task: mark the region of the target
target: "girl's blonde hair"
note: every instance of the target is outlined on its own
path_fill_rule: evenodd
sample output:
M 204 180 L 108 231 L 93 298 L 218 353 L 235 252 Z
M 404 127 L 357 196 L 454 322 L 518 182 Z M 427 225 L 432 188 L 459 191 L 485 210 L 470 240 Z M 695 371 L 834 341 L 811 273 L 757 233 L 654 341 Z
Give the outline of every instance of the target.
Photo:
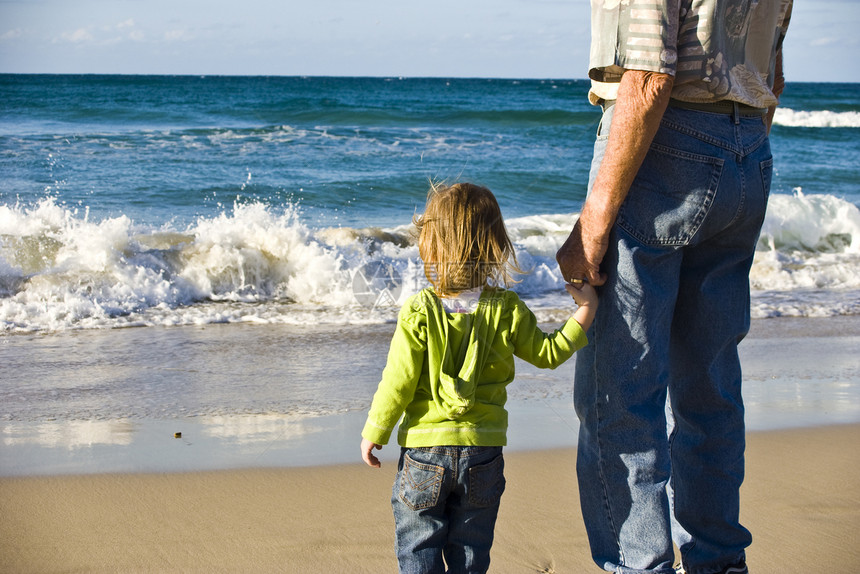
M 499 286 L 506 286 L 512 282 L 511 272 L 521 272 L 517 265 L 514 249 L 506 230 L 499 206 L 492 192 L 484 187 L 469 183 L 458 183 L 453 185 L 431 184 L 424 213 L 414 217 L 413 221 L 419 232 L 419 252 L 424 264 L 425 274 L 439 296 L 452 295 L 472 288 L 481 287 L 491 282 Z

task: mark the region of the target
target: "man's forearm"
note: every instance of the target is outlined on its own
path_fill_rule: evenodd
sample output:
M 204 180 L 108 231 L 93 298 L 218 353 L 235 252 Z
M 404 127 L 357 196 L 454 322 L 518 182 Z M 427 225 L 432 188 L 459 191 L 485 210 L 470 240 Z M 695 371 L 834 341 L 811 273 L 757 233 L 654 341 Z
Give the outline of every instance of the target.
M 783 24 L 783 36 L 778 40 L 777 49 L 775 56 L 775 73 L 772 90 L 775 96 L 779 99 L 785 87 L 785 82 L 783 64 L 783 44 L 785 29 L 787 27 L 792 15 L 792 5 L 790 5 L 785 13 Z M 772 124 L 776 106 L 771 106 L 768 110 L 766 118 L 766 126 L 769 135 Z
M 620 84 L 607 147 L 590 195 L 582 211 L 581 222 L 586 233 L 594 239 L 606 239 L 620 208 L 652 142 L 669 101 L 674 77 L 664 74 L 631 70 L 624 73 Z
M 785 82 L 783 68 L 783 62 L 782 51 L 781 48 L 777 51 L 775 66 L 775 74 L 773 90 L 774 95 L 778 98 L 781 96 L 785 86 Z M 767 130 L 769 134 L 772 125 L 773 119 L 777 105 L 769 107 L 766 119 Z
M 600 265 L 608 247 L 609 234 L 619 210 L 654 138 L 668 103 L 674 79 L 665 74 L 636 71 L 626 71 L 622 77 L 615 106 L 608 144 L 597 176 L 577 222 L 556 256 L 563 278 L 568 281 L 586 280 L 596 286 L 601 285 L 606 281 L 606 275 L 600 271 Z

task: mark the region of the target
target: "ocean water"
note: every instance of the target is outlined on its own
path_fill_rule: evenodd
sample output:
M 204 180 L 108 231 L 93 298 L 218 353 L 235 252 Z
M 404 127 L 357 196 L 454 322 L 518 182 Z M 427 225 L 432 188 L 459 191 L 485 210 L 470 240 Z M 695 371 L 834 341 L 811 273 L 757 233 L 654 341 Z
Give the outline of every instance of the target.
M 600 115 L 586 100 L 586 81 L 387 78 L 54 76 L 0 75 L 0 331 L 13 333 L 135 326 L 166 326 L 240 322 L 303 324 L 362 324 L 392 321 L 398 301 L 425 285 L 411 233 L 411 216 L 421 210 L 430 181 L 472 180 L 496 192 L 522 264 L 529 271 L 516 287 L 546 322 L 566 317 L 570 304 L 553 259 L 584 201 L 593 137 Z M 860 313 L 860 86 L 853 84 L 789 84 L 772 133 L 776 170 L 769 211 L 752 274 L 754 316 L 826 316 Z
M 153 469 L 334 461 L 353 460 L 357 434 L 382 368 L 399 301 L 426 285 L 412 234 L 411 217 L 422 208 L 430 181 L 472 180 L 492 188 L 499 200 L 522 267 L 529 270 L 514 287 L 547 325 L 566 319 L 572 308 L 553 259 L 583 204 L 598 111 L 586 102 L 587 82 L 572 80 L 83 76 L 0 75 L 0 437 L 0 473 Z M 752 428 L 858 421 L 857 319 L 860 309 L 860 87 L 855 84 L 788 84 L 772 133 L 776 170 L 769 210 L 752 272 L 752 316 L 762 319 L 752 330 L 760 335 L 796 321 L 804 324 L 775 340 L 752 340 L 744 345 L 749 420 Z M 555 446 L 574 441 L 576 420 L 570 403 L 572 363 L 550 373 L 520 365 L 510 396 L 513 444 Z M 825 335 L 809 335 L 812 324 Z

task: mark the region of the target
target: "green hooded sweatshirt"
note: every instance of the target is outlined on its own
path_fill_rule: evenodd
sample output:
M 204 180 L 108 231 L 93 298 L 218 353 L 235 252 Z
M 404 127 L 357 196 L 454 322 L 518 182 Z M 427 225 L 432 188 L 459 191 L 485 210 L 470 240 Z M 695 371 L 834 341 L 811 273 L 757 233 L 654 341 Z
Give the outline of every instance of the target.
M 572 356 L 574 352 L 587 344 L 585 333 L 577 322 L 571 319 L 550 335 L 539 329 L 534 315 L 513 291 L 485 287 L 475 310 L 470 313 L 447 313 L 433 290 L 428 288 L 409 298 L 401 309 L 385 367 L 362 433 L 363 437 L 377 444 L 386 444 L 399 420 L 398 444 L 405 447 L 422 447 L 447 445 L 502 446 L 506 445 L 507 413 L 504 407 L 507 398 L 506 387 L 514 378 L 514 355 L 540 368 L 555 368 Z

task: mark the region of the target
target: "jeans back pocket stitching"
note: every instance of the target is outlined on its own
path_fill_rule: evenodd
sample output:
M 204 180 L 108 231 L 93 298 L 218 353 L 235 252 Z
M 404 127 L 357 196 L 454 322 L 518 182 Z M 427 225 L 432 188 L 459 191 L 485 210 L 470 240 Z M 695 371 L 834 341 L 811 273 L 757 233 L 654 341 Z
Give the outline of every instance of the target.
M 412 510 L 420 510 L 433 507 L 437 504 L 444 474 L 444 467 L 436 465 L 417 462 L 407 455 L 404 459 L 404 466 L 402 472 L 400 483 L 400 490 L 399 495 L 401 500 Z M 432 493 L 427 501 L 415 505 L 406 495 L 408 490 L 425 493 L 432 488 Z M 413 475 L 409 472 L 412 468 L 433 474 L 423 480 L 415 482 Z

